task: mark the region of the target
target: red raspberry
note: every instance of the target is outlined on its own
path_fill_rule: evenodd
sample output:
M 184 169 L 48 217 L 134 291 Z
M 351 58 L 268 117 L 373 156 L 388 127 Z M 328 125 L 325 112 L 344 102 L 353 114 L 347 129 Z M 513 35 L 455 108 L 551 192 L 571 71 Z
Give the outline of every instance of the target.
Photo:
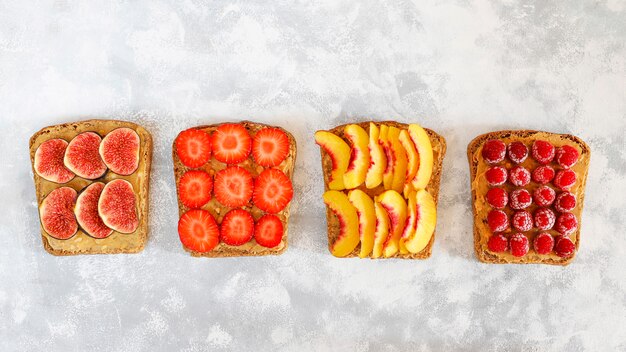
M 570 213 L 563 213 L 557 218 L 556 222 L 555 229 L 560 233 L 564 235 L 569 235 L 573 233 L 577 229 L 578 223 L 577 219 L 574 214 Z
M 505 143 L 499 140 L 490 140 L 485 142 L 482 150 L 482 155 L 486 162 L 490 164 L 495 164 L 500 162 L 504 160 L 506 152 L 506 147 Z
M 492 186 L 496 186 L 504 184 L 508 178 L 508 174 L 506 168 L 499 166 L 492 166 L 486 171 L 485 176 L 488 184 Z
M 531 178 L 531 174 L 527 169 L 522 166 L 516 166 L 510 170 L 509 177 L 509 182 L 514 185 L 523 187 L 529 184 Z
M 525 189 L 517 189 L 510 193 L 510 200 L 509 205 L 512 209 L 516 210 L 520 210 L 525 209 L 532 204 L 532 197 L 529 191 Z
M 533 226 L 533 220 L 531 214 L 525 210 L 518 211 L 513 215 L 512 222 L 512 227 L 519 231 L 526 232 L 531 230 Z
M 564 169 L 558 171 L 553 182 L 553 184 L 562 190 L 567 190 L 571 188 L 575 184 L 576 180 L 576 173 L 569 169 Z
M 550 143 L 546 141 L 540 140 L 536 140 L 532 146 L 532 152 L 533 158 L 539 162 L 539 163 L 544 165 L 550 163 L 554 159 L 555 155 L 555 150 L 554 146 Z
M 553 179 L 555 175 L 555 171 L 554 170 L 551 166 L 545 165 L 544 166 L 540 166 L 535 169 L 532 174 L 532 180 L 540 184 L 545 184 L 549 183 Z
M 520 142 L 512 142 L 508 147 L 508 151 L 509 159 L 515 163 L 518 164 L 522 163 L 527 157 L 529 152 L 528 147 L 524 144 Z
M 556 160 L 558 164 L 565 168 L 569 168 L 576 164 L 578 160 L 579 156 L 578 150 L 573 147 L 568 145 L 564 145 L 556 150 Z
M 545 208 L 540 208 L 535 211 L 534 215 L 535 225 L 539 230 L 548 230 L 553 228 L 556 218 L 555 214 L 551 209 Z
M 486 199 L 489 204 L 493 207 L 498 209 L 502 209 L 507 205 L 508 201 L 508 195 L 507 191 L 501 188 L 491 188 L 486 195 Z
M 505 231 L 509 227 L 507 214 L 501 210 L 492 210 L 488 213 L 487 220 L 488 224 L 492 232 L 500 232 Z
M 550 205 L 555 201 L 556 194 L 554 190 L 548 186 L 541 186 L 533 191 L 533 197 L 534 201 L 537 205 L 545 207 Z
M 529 243 L 528 238 L 521 233 L 516 233 L 510 236 L 510 240 L 511 254 L 516 257 L 522 257 L 528 253 L 529 249 Z
M 505 252 L 508 248 L 508 239 L 504 236 L 501 234 L 493 234 L 489 239 L 487 244 L 488 246 L 489 251 L 498 253 L 503 252 Z
M 574 252 L 576 248 L 575 244 L 573 243 L 571 239 L 565 236 L 557 236 L 555 240 L 555 244 L 554 249 L 556 254 L 560 257 L 570 257 Z
M 562 213 L 567 212 L 573 210 L 576 206 L 577 201 L 575 195 L 567 191 L 564 191 L 558 195 L 555 201 L 554 206 L 557 211 Z
M 535 251 L 539 254 L 549 254 L 553 250 L 554 244 L 554 239 L 548 232 L 544 232 L 537 235 L 534 240 L 533 244 Z

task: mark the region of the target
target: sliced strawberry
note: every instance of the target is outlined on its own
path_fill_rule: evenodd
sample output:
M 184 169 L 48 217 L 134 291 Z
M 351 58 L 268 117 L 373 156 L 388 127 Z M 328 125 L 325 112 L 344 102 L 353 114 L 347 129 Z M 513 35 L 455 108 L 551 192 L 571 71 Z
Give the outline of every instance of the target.
M 238 246 L 247 243 L 253 237 L 254 227 L 254 220 L 252 216 L 248 211 L 241 209 L 232 209 L 224 217 L 220 225 L 220 240 L 229 245 Z
M 290 179 L 281 171 L 277 169 L 266 169 L 259 175 L 255 181 L 253 200 L 254 204 L 260 209 L 269 213 L 279 213 L 290 202 L 293 196 L 293 188 Z
M 199 208 L 211 200 L 211 193 L 213 185 L 213 181 L 210 175 L 204 171 L 200 170 L 189 170 L 180 178 L 178 189 L 181 202 L 186 206 L 190 208 Z
M 280 244 L 283 236 L 283 225 L 279 218 L 275 215 L 270 214 L 266 214 L 258 220 L 255 226 L 254 233 L 254 237 L 257 243 L 262 246 L 269 248 L 275 247 Z
M 182 243 L 185 247 L 191 250 L 202 253 L 211 251 L 219 242 L 219 232 L 218 227 L 213 217 L 208 211 L 200 209 L 194 209 L 185 213 L 179 220 L 178 227 L 179 236 Z
M 253 179 L 248 171 L 238 166 L 231 166 L 218 172 L 215 176 L 214 187 L 214 194 L 218 201 L 225 206 L 233 208 L 245 206 L 251 199 L 253 192 Z
M 250 155 L 252 141 L 250 135 L 243 125 L 239 124 L 229 123 L 220 125 L 212 135 L 212 144 L 214 157 L 219 161 L 229 164 L 236 164 L 244 161 Z
M 257 132 L 253 140 L 252 154 L 256 162 L 260 165 L 266 167 L 270 167 L 280 165 L 288 155 L 290 146 L 289 140 L 286 134 L 281 130 L 277 128 L 265 128 Z
M 209 134 L 201 130 L 195 129 L 192 128 L 181 132 L 175 140 L 176 152 L 182 163 L 187 167 L 194 168 L 200 167 L 209 161 L 211 157 L 211 139 Z

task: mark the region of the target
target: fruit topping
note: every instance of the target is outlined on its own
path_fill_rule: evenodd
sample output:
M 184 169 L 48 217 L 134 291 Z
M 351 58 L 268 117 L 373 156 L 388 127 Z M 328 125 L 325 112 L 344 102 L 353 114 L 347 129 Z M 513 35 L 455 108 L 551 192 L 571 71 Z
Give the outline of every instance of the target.
M 372 258 L 378 258 L 382 256 L 383 252 L 383 247 L 389 235 L 390 220 L 387 212 L 379 202 L 375 202 L 376 226 L 374 237 L 374 245 L 372 254 Z
M 554 243 L 554 238 L 550 234 L 546 232 L 542 232 L 536 236 L 533 242 L 533 246 L 535 251 L 539 254 L 543 255 L 548 254 L 553 251 Z
M 414 179 L 420 164 L 420 157 L 414 144 L 412 140 L 408 130 L 401 130 L 398 139 L 400 143 L 406 152 L 407 161 L 406 176 L 404 180 L 404 184 L 409 184 Z
M 576 202 L 577 204 L 576 197 L 571 192 L 565 191 L 558 195 L 555 201 L 554 206 L 557 211 L 562 213 L 564 212 L 568 212 L 572 210 L 576 207 Z
M 66 167 L 80 177 L 87 179 L 95 179 L 102 176 L 106 172 L 107 167 L 100 157 L 99 149 L 102 138 L 97 134 L 93 132 L 84 132 L 73 138 L 68 145 L 64 155 L 64 163 Z
M 416 210 L 415 218 L 414 233 L 410 236 L 403 239 L 406 249 L 412 253 L 419 253 L 428 245 L 434 233 L 436 225 L 436 216 L 437 212 L 435 203 L 432 195 L 422 188 L 415 195 Z
M 379 142 L 379 128 L 374 123 L 370 123 L 368 148 L 370 153 L 370 164 L 367 171 L 365 183 L 367 188 L 370 189 L 379 185 L 382 181 L 383 173 L 386 168 L 386 158 L 383 149 Z
M 208 252 L 215 248 L 219 242 L 219 230 L 216 221 L 208 211 L 200 209 L 193 209 L 183 214 L 178 223 L 178 231 L 180 240 L 184 246 L 190 250 L 202 253 Z
M 557 236 L 555 240 L 554 250 L 557 256 L 564 258 L 572 256 L 576 248 L 575 244 L 573 243 L 571 239 L 565 236 Z
M 186 166 L 192 168 L 197 168 L 205 164 L 210 161 L 212 148 L 211 143 L 211 138 L 209 134 L 202 130 L 192 128 L 184 131 L 180 132 L 175 141 L 176 152 L 181 162 Z
M 521 233 L 516 233 L 511 235 L 509 240 L 511 249 L 511 254 L 516 257 L 523 257 L 528 253 L 529 249 L 529 242 L 528 238 Z
M 49 181 L 57 183 L 66 183 L 73 179 L 75 175 L 64 164 L 64 156 L 68 143 L 62 139 L 51 139 L 42 143 L 36 150 L 34 158 L 34 168 L 36 173 L 41 177 Z
M 343 178 L 349 164 L 350 152 L 350 148 L 345 141 L 333 133 L 326 131 L 319 131 L 315 133 L 316 143 L 330 156 L 332 163 L 332 169 L 330 175 L 328 175 L 328 187 L 332 190 L 341 190 L 345 189 Z
M 575 184 L 576 180 L 576 173 L 570 169 L 564 169 L 558 171 L 554 179 L 553 184 L 557 187 L 562 190 L 567 190 L 571 188 Z
M 550 143 L 546 141 L 540 140 L 536 140 L 532 146 L 532 155 L 535 160 L 541 164 L 548 164 L 554 159 L 555 155 L 555 147 Z
M 351 253 L 359 243 L 360 239 L 358 230 L 359 226 L 358 218 L 356 208 L 350 202 L 348 196 L 341 192 L 333 190 L 331 190 L 324 193 L 323 197 L 325 203 L 329 209 L 337 218 L 339 225 L 339 231 L 334 243 L 330 246 L 330 250 L 333 255 L 337 257 L 344 257 Z
M 536 204 L 540 206 L 545 207 L 549 206 L 555 201 L 556 194 L 554 190 L 548 186 L 543 185 L 537 188 L 533 193 L 533 198 Z
M 500 162 L 504 160 L 506 153 L 506 144 L 499 140 L 489 140 L 484 143 L 482 151 L 482 155 L 485 161 L 490 164 L 495 164 Z
M 491 188 L 486 194 L 486 199 L 488 203 L 493 207 L 497 209 L 503 209 L 508 203 L 508 195 L 507 191 L 501 188 Z
M 271 214 L 266 214 L 257 220 L 254 230 L 254 237 L 257 243 L 262 246 L 268 248 L 272 248 L 278 246 L 281 242 L 283 235 L 283 225 L 279 218 L 275 215 Z
M 564 145 L 556 150 L 556 162 L 561 166 L 565 168 L 569 168 L 576 164 L 578 160 L 579 156 L 578 150 L 573 147 L 568 145 Z
M 529 151 L 527 146 L 521 142 L 517 141 L 509 144 L 508 149 L 508 155 L 510 160 L 517 164 L 519 164 L 526 160 L 528 156 Z
M 213 186 L 213 180 L 207 172 L 200 170 L 189 170 L 180 178 L 178 188 L 180 201 L 187 207 L 192 208 L 199 208 L 210 201 L 211 197 L 211 193 Z
M 136 197 L 131 183 L 123 179 L 117 179 L 109 182 L 105 185 L 101 193 L 98 203 L 98 212 L 105 225 L 115 231 L 122 233 L 133 233 L 137 228 L 139 223 L 136 205 Z
M 344 130 L 344 135 L 350 142 L 352 146 L 348 166 L 346 172 L 343 177 L 344 179 L 344 185 L 346 189 L 353 189 L 359 186 L 365 181 L 368 167 L 370 166 L 370 154 L 368 146 L 369 137 L 366 131 L 358 125 L 352 124 L 346 126 Z
M 387 190 L 377 197 L 375 201 L 379 202 L 386 211 L 389 217 L 390 223 L 389 235 L 383 247 L 383 255 L 386 257 L 390 257 L 397 253 L 399 249 L 399 241 L 403 232 L 407 216 L 407 205 L 405 200 L 397 191 L 391 190 Z
M 123 127 L 125 128 L 118 128 L 108 133 L 102 140 L 99 147 L 99 152 L 102 159 L 108 168 L 113 172 L 120 175 L 129 175 L 135 172 L 139 166 L 140 138 L 138 134 L 132 129 Z
M 432 175 L 433 165 L 434 166 L 432 145 L 427 132 L 419 124 L 410 124 L 408 127 L 409 136 L 416 148 L 419 160 L 418 170 L 412 182 L 413 188 L 417 190 L 425 189 L 429 183 Z
M 509 180 L 511 184 L 522 187 L 527 185 L 530 183 L 531 175 L 527 169 L 522 166 L 515 166 L 510 170 L 509 175 Z
M 231 209 L 224 217 L 220 225 L 220 240 L 226 244 L 233 246 L 239 246 L 248 242 L 252 239 L 255 225 L 253 217 L 248 211 L 241 209 Z
M 488 224 L 492 232 L 501 232 L 506 230 L 509 228 L 508 217 L 504 211 L 500 210 L 492 210 L 488 213 L 487 220 Z
M 489 251 L 497 253 L 499 253 L 507 251 L 509 246 L 508 241 L 508 239 L 503 235 L 498 233 L 493 235 L 492 235 L 489 239 L 487 244 Z
M 372 198 L 360 189 L 356 189 L 349 192 L 348 196 L 351 203 L 356 209 L 359 222 L 359 233 L 361 245 L 359 257 L 364 258 L 370 255 L 373 249 L 374 243 L 374 236 L 376 224 L 376 220 L 375 207 Z
M 252 141 L 252 154 L 257 164 L 266 167 L 271 167 L 280 165 L 285 160 L 289 153 L 290 145 L 289 139 L 285 133 L 280 128 L 266 127 L 257 132 Z
M 555 229 L 562 235 L 569 235 L 576 231 L 577 227 L 578 227 L 578 223 L 577 219 L 575 215 L 571 213 L 563 213 L 559 215 L 556 221 Z
M 293 196 L 293 189 L 291 181 L 281 170 L 275 169 L 266 169 L 258 175 L 254 184 L 253 201 L 256 207 L 268 213 L 277 213 L 283 210 L 289 203 Z
M 236 123 L 226 123 L 219 126 L 212 134 L 211 145 L 215 159 L 221 162 L 229 164 L 235 164 L 240 163 L 247 159 L 251 151 L 252 144 L 252 140 L 247 130 L 243 125 Z
M 532 180 L 540 184 L 545 184 L 549 183 L 553 179 L 555 175 L 555 171 L 552 167 L 547 165 L 543 165 L 536 168 L 532 173 Z
M 77 199 L 74 211 L 78 223 L 85 232 L 90 236 L 96 238 L 105 238 L 112 234 L 113 231 L 105 225 L 98 213 L 98 205 L 99 199 L 105 184 L 101 182 L 95 182 L 84 189 L 80 194 Z
M 545 208 L 540 208 L 535 211 L 534 216 L 535 225 L 538 229 L 543 231 L 548 230 L 553 228 L 555 221 L 556 217 L 554 213 L 551 209 Z
M 510 193 L 510 200 L 509 205 L 512 209 L 516 210 L 520 210 L 525 209 L 532 204 L 532 197 L 529 191 L 525 189 L 517 189 Z
M 388 179 L 389 181 L 388 185 L 384 174 L 383 181 L 386 189 L 392 189 L 398 192 L 402 192 L 404 187 L 408 162 L 406 152 L 399 140 L 400 130 L 393 126 L 389 128 L 387 139 L 391 149 L 392 156 L 391 177 Z
M 214 193 L 216 198 L 222 205 L 233 208 L 242 207 L 248 204 L 253 194 L 253 178 L 247 170 L 238 166 L 231 166 L 216 172 L 214 183 Z
M 531 230 L 533 226 L 533 220 L 531 215 L 527 210 L 522 210 L 514 213 L 512 220 L 512 224 L 513 228 L 519 231 L 526 232 Z
M 41 222 L 44 229 L 47 234 L 54 238 L 63 240 L 71 238 L 78 231 L 78 225 L 74 213 L 74 209 L 77 197 L 77 192 L 73 189 L 69 187 L 60 187 L 49 193 L 43 201 L 39 210 Z
M 492 166 L 486 171 L 485 176 L 487 183 L 492 186 L 496 186 L 504 184 L 508 178 L 508 174 L 507 169 L 501 166 Z

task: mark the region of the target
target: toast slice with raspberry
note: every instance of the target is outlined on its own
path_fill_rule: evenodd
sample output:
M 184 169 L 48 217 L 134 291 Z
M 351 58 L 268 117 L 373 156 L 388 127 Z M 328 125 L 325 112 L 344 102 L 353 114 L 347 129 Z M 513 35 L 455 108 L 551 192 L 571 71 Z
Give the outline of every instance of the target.
M 474 245 L 477 258 L 484 263 L 508 263 L 566 265 L 572 262 L 579 248 L 581 217 L 590 157 L 590 147 L 579 138 L 571 135 L 528 130 L 507 130 L 491 132 L 478 136 L 469 143 L 467 153 L 470 169 L 470 180 L 474 219 Z

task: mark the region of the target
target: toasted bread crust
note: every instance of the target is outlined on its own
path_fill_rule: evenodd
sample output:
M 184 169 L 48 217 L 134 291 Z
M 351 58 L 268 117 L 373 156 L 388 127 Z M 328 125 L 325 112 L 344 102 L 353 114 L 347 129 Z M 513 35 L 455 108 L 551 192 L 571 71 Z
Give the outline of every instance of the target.
M 437 206 L 440 185 L 443 161 L 447 148 L 445 139 L 443 137 L 432 130 L 424 128 L 428 135 L 433 148 L 433 169 L 431 179 L 426 189 L 433 197 L 435 203 Z M 327 207 L 326 217 L 327 221 L 328 247 L 330 252 L 333 244 L 339 235 L 340 230 L 339 221 L 333 212 Z M 423 250 L 418 253 L 414 253 L 402 254 L 399 252 L 389 258 L 381 257 L 375 259 L 387 259 L 391 258 L 408 259 L 428 259 L 431 255 L 436 235 L 436 231 L 432 236 L 428 244 Z M 332 158 L 320 147 L 323 174 L 324 178 L 325 191 L 329 190 L 328 186 L 332 169 Z M 406 129 L 410 125 L 393 121 L 366 121 L 367 122 L 349 123 L 358 125 L 366 131 L 369 131 L 369 124 L 372 122 L 380 126 L 383 124 L 396 127 L 400 129 Z M 364 184 L 357 188 L 362 190 L 369 195 L 373 197 L 382 193 L 384 187 L 380 186 L 372 189 L 367 189 Z M 328 131 L 344 138 L 344 129 L 348 124 L 337 126 Z M 348 255 L 344 258 L 357 257 L 360 251 L 360 244 Z
M 43 200 L 52 189 L 64 186 L 72 187 L 79 192 L 91 183 L 99 181 L 106 182 L 118 178 L 126 179 L 132 184 L 137 196 L 137 203 L 139 218 L 139 225 L 136 231 L 130 234 L 123 234 L 115 232 L 107 238 L 101 239 L 96 239 L 88 235 L 80 228 L 74 236 L 67 240 L 60 240 L 49 237 L 40 223 L 40 229 L 44 248 L 49 253 L 58 256 L 65 256 L 83 254 L 101 254 L 138 253 L 144 249 L 148 236 L 149 180 L 151 170 L 152 152 L 152 138 L 150 133 L 141 126 L 131 122 L 115 120 L 93 119 L 83 121 L 73 122 L 45 127 L 34 134 L 29 141 L 30 154 L 38 205 L 41 206 Z M 58 184 L 45 180 L 36 173 L 34 167 L 34 156 L 39 145 L 47 140 L 55 138 L 62 138 L 69 142 L 77 134 L 88 131 L 94 131 L 102 137 L 107 133 L 119 127 L 126 127 L 135 130 L 140 138 L 140 161 L 138 170 L 130 176 L 119 176 L 109 170 L 101 177 L 95 180 L 86 180 L 77 176 L 67 184 Z M 62 248 L 71 243 L 71 248 Z
M 508 260 L 502 256 L 491 253 L 481 246 L 481 237 L 490 235 L 481 232 L 477 225 L 477 221 L 481 221 L 481 218 L 487 215 L 480 213 L 476 206 L 478 198 L 477 189 L 473 185 L 477 175 L 478 165 L 481 160 L 476 160 L 474 156 L 486 141 L 492 139 L 514 138 L 517 140 L 523 140 L 530 141 L 543 138 L 547 136 L 558 139 L 565 142 L 577 145 L 581 149 L 580 158 L 576 166 L 583 170 L 580 174 L 581 190 L 581 194 L 577 197 L 578 203 L 577 202 L 578 213 L 582 215 L 584 199 L 584 192 L 587 180 L 588 168 L 591 153 L 588 145 L 581 139 L 575 136 L 567 134 L 560 134 L 531 130 L 504 130 L 486 133 L 478 136 L 469 143 L 467 150 L 467 154 L 470 170 L 470 184 L 472 191 L 472 204 L 474 219 L 474 225 L 473 229 L 475 253 L 480 262 L 502 264 L 508 263 L 523 264 L 544 264 L 565 266 L 572 262 L 575 257 L 579 247 L 580 241 L 580 233 L 581 225 L 580 216 L 577 217 L 579 221 L 578 228 L 575 233 L 575 239 L 576 251 L 570 258 L 561 258 L 556 256 L 552 256 L 548 258 L 534 259 L 525 257 L 514 260 Z

